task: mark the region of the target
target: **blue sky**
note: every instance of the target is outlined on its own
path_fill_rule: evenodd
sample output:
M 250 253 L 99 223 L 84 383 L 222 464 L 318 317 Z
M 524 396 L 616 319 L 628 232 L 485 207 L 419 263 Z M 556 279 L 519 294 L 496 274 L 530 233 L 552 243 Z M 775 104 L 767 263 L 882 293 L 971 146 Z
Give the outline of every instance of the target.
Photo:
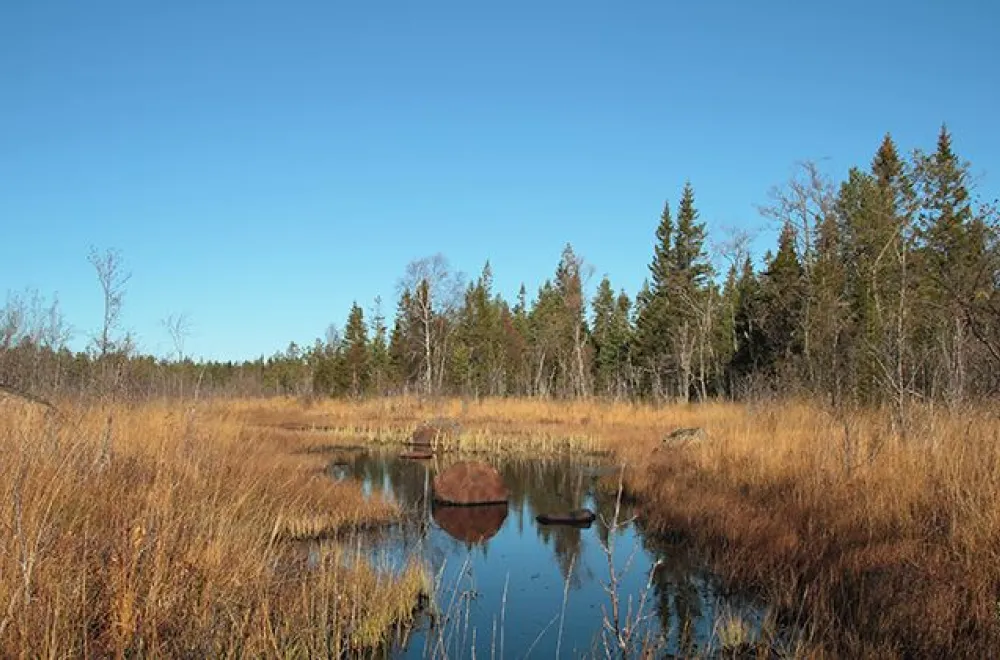
M 986 197 L 997 196 L 1000 134 L 991 118 L 1000 106 L 1000 11 L 990 2 L 594 2 L 590 0 L 477 2 L 193 2 L 3 0 L 0 8 L 0 294 L 30 287 L 58 297 L 82 347 L 100 323 L 100 289 L 86 258 L 89 246 L 120 249 L 132 272 L 122 320 L 144 350 L 164 354 L 171 348 L 159 320 L 184 312 L 192 323 L 188 352 L 209 358 L 250 358 L 322 336 L 328 323 L 342 324 L 352 299 L 367 307 L 381 294 L 387 314 L 394 310 L 398 279 L 410 260 L 442 251 L 456 268 L 474 276 L 490 258 L 499 291 L 511 298 L 523 280 L 531 293 L 552 272 L 567 241 L 602 274 L 633 294 L 645 278 L 659 210 L 690 178 L 711 236 L 722 239 L 724 227 L 764 228 L 758 251 L 770 246 L 772 233 L 754 210 L 800 159 L 816 159 L 837 178 L 852 164 L 867 164 L 885 131 L 891 131 L 903 150 L 932 146 L 941 122 L 947 121 L 960 154 L 972 162 Z

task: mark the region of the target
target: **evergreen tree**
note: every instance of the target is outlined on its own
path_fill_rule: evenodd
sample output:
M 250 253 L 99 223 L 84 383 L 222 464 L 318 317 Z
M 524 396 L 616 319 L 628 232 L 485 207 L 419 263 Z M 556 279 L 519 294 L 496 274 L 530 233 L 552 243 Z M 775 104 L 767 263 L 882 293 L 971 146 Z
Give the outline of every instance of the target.
M 403 392 L 419 386 L 417 381 L 422 364 L 423 348 L 418 335 L 418 321 L 412 295 L 408 289 L 403 289 L 399 299 L 392 332 L 390 336 L 389 352 L 392 380 Z
M 796 252 L 796 231 L 790 224 L 786 224 L 779 237 L 778 252 L 769 263 L 761 282 L 759 319 L 762 326 L 764 343 L 761 349 L 761 368 L 790 384 L 794 384 L 797 374 L 797 357 L 802 353 L 802 318 L 805 306 L 804 285 L 804 271 Z
M 355 301 L 350 310 L 345 328 L 342 346 L 342 353 L 346 372 L 348 376 L 348 393 L 355 397 L 361 396 L 366 390 L 369 382 L 369 349 L 367 331 L 362 308 Z
M 763 368 L 767 354 L 767 342 L 762 315 L 763 302 L 761 298 L 760 287 L 751 259 L 748 255 L 743 262 L 735 287 L 736 309 L 734 316 L 735 350 L 727 369 L 730 391 L 735 396 L 745 396 L 754 385 L 753 380 Z M 766 260 L 770 260 L 770 254 Z
M 687 401 L 694 383 L 696 368 L 699 374 L 700 391 L 703 397 L 707 394 L 706 389 L 705 358 L 706 350 L 711 344 L 711 332 L 713 316 L 712 305 L 714 298 L 709 283 L 713 273 L 704 250 L 705 224 L 698 221 L 699 214 L 695 207 L 693 189 L 689 181 L 684 188 L 678 208 L 674 245 L 674 272 L 670 280 L 667 299 L 670 312 L 677 318 L 671 339 L 675 364 L 677 368 L 677 395 L 683 401 Z
M 830 396 L 832 403 L 837 404 L 842 400 L 843 377 L 846 366 L 843 354 L 844 337 L 849 323 L 848 303 L 846 299 L 847 276 L 845 270 L 839 229 L 836 216 L 832 214 L 823 219 L 817 230 L 816 260 L 813 272 L 812 307 L 816 321 L 812 333 L 815 343 L 812 357 L 816 364 L 814 385 Z
M 669 202 L 665 202 L 655 234 L 657 241 L 654 247 L 653 259 L 649 266 L 650 280 L 645 281 L 637 299 L 636 340 L 636 350 L 644 375 L 644 388 L 655 397 L 662 397 L 665 393 L 671 349 L 670 339 L 674 318 L 671 314 L 670 303 L 670 290 L 676 268 L 676 260 L 674 250 L 674 227 Z
M 454 379 L 466 393 L 498 395 L 504 388 L 506 377 L 504 358 L 504 341 L 502 321 L 502 301 L 492 293 L 492 270 L 488 260 L 478 280 L 467 288 L 464 305 L 459 314 L 459 325 L 453 360 Z
M 381 298 L 376 297 L 370 325 L 371 339 L 368 358 L 371 390 L 377 395 L 385 395 L 389 383 L 391 367 L 386 324 L 381 309 Z
M 967 311 L 982 291 L 987 291 L 996 285 L 987 278 L 983 278 L 982 273 L 989 270 L 988 231 L 981 218 L 974 215 L 969 192 L 969 165 L 960 160 L 952 149 L 950 132 L 942 125 L 935 153 L 929 156 L 918 153 L 916 167 L 921 195 L 921 207 L 917 230 L 917 264 L 926 276 L 918 285 L 918 295 L 923 306 L 921 335 L 924 356 L 934 351 L 938 359 L 925 361 L 936 365 L 925 372 L 925 386 L 954 404 L 965 396 L 968 363 L 967 346 Z
M 621 396 L 624 390 L 629 325 L 628 318 L 630 302 L 624 292 L 616 296 L 611 286 L 610 281 L 606 275 L 600 283 L 592 303 L 593 317 L 593 327 L 592 340 L 594 349 L 593 374 L 595 391 L 604 395 Z
M 884 249 L 892 240 L 896 229 L 886 219 L 880 204 L 881 198 L 876 179 L 856 168 L 851 168 L 847 180 L 842 184 L 837 202 L 837 209 L 845 241 L 843 258 L 850 266 L 846 279 L 851 312 L 852 325 L 850 350 L 855 394 L 862 402 L 871 402 L 882 392 L 879 382 L 880 370 L 879 360 L 883 343 L 884 317 L 883 319 L 881 268 Z
M 566 376 L 567 384 L 575 395 L 586 396 L 590 390 L 588 377 L 590 357 L 587 338 L 588 330 L 585 318 L 585 302 L 583 290 L 583 259 L 577 256 L 569 243 L 565 245 L 555 276 L 555 285 L 563 304 L 563 317 L 564 331 L 570 342 L 570 354 L 565 356 L 563 371 Z

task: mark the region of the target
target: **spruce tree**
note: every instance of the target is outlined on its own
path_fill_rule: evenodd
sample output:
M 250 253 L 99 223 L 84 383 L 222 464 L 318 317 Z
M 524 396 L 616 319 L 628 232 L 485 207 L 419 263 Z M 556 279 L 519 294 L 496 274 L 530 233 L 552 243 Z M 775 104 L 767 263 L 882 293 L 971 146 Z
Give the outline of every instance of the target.
M 371 340 L 369 344 L 369 354 L 368 358 L 370 379 L 370 386 L 376 395 L 385 395 L 391 368 L 388 341 L 388 331 L 382 311 L 380 297 L 376 297 L 370 324 Z
M 790 224 L 785 224 L 779 237 L 778 251 L 770 262 L 761 283 L 761 322 L 765 341 L 762 353 L 764 368 L 786 381 L 794 379 L 798 367 L 797 360 L 802 351 L 802 320 L 805 306 L 804 283 L 804 270 L 799 260 L 796 249 L 796 231 Z
M 350 311 L 345 328 L 343 342 L 343 353 L 345 366 L 349 379 L 349 391 L 351 395 L 356 397 L 361 395 L 366 391 L 369 380 L 369 351 L 367 331 L 362 308 L 355 302 Z
M 670 307 L 670 291 L 676 269 L 676 262 L 674 250 L 674 227 L 669 202 L 665 202 L 655 234 L 657 239 L 652 260 L 649 266 L 650 279 L 645 282 L 637 300 L 636 337 L 636 351 L 644 376 L 644 389 L 656 397 L 662 397 L 665 393 L 665 379 L 668 373 L 671 350 L 670 337 L 674 321 Z
M 599 284 L 592 303 L 593 317 L 593 331 L 591 336 L 594 348 L 593 374 L 596 391 L 607 396 L 614 391 L 619 359 L 616 332 L 618 309 L 616 297 L 611 285 L 609 278 L 605 275 Z

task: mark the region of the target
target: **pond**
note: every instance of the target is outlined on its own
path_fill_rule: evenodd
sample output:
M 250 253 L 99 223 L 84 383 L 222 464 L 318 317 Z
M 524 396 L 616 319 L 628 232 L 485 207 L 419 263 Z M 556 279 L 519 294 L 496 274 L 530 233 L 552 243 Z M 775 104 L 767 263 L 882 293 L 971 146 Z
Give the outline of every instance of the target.
M 448 455 L 420 463 L 372 450 L 339 457 L 327 469 L 334 479 L 358 479 L 367 493 L 378 492 L 400 504 L 408 512 L 407 523 L 364 550 L 380 564 L 394 569 L 417 555 L 428 565 L 436 580 L 433 602 L 414 627 L 387 655 L 403 658 L 524 658 L 637 655 L 644 649 L 656 656 L 710 654 L 721 647 L 719 622 L 735 622 L 750 637 L 762 626 L 763 608 L 748 599 L 721 593 L 716 582 L 683 545 L 672 544 L 644 533 L 635 511 L 618 497 L 618 468 L 596 458 L 503 461 L 478 457 L 497 468 L 511 492 L 508 504 L 471 507 L 443 507 L 432 504 L 431 485 L 434 474 L 452 461 Z M 538 514 L 583 508 L 590 508 L 598 517 L 590 527 L 542 525 L 535 521 Z

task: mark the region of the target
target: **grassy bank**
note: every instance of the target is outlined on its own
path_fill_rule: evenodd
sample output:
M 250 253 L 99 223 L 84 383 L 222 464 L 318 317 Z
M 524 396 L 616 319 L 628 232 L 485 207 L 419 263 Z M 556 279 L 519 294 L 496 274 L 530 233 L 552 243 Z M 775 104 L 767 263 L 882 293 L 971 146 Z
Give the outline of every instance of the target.
M 804 625 L 836 655 L 858 657 L 990 657 L 1000 645 L 1000 423 L 988 410 L 915 411 L 904 436 L 895 431 L 884 416 L 873 413 L 834 415 L 807 404 L 755 409 L 735 409 L 708 421 L 709 443 L 676 451 L 657 451 L 647 468 L 630 471 L 629 488 L 647 504 L 649 527 L 685 534 L 699 544 L 720 573 L 738 587 L 755 589 L 787 616 Z M 623 447 L 624 459 L 637 466 L 652 446 Z M 694 411 L 685 423 L 700 422 Z
M 273 656 L 321 657 L 377 645 L 394 624 L 405 623 L 428 581 L 420 566 L 391 577 L 363 563 L 341 561 L 337 544 L 329 544 L 307 565 L 299 537 L 350 533 L 353 528 L 392 521 L 399 514 L 391 503 L 365 500 L 356 484 L 337 484 L 322 476 L 322 459 L 299 452 L 297 442 L 248 427 L 235 406 L 212 404 L 193 409 L 177 404 L 113 407 L 63 408 L 57 416 L 38 406 L 7 398 L 0 407 L 0 657 L 157 656 L 186 657 Z

